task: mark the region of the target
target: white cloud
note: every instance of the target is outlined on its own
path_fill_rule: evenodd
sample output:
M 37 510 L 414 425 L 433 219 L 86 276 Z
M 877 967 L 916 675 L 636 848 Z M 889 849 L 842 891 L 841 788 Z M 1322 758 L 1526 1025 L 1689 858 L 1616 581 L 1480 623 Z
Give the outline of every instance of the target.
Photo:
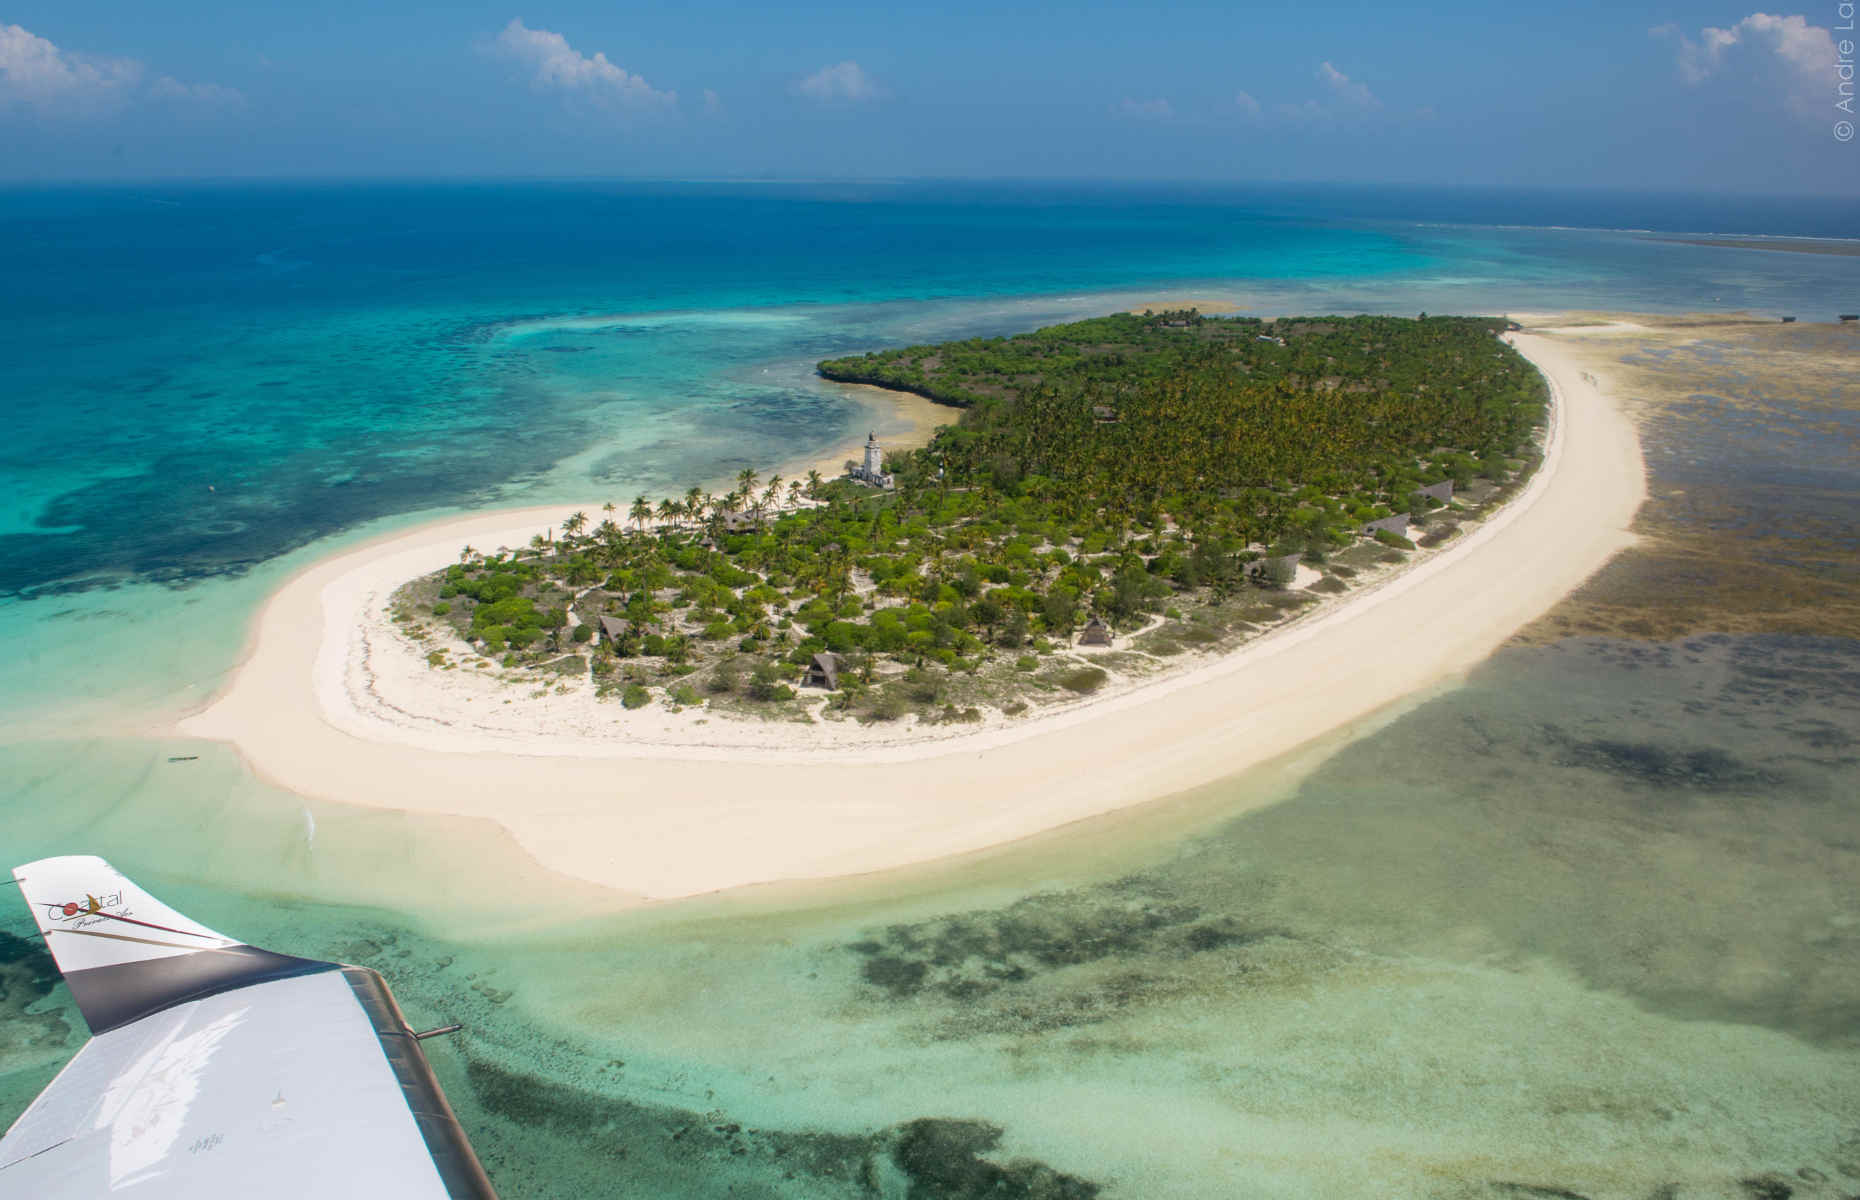
M 109 115 L 150 100 L 232 107 L 244 102 L 240 92 L 214 84 L 187 85 L 165 75 L 145 84 L 147 69 L 137 60 L 99 57 L 70 51 L 17 25 L 0 25 L 0 108 L 17 105 L 47 116 L 79 118 Z
M 834 65 L 826 66 L 797 82 L 794 89 L 798 94 L 820 102 L 846 101 L 856 103 L 877 99 L 882 94 L 875 81 L 855 61 L 847 60 Z
M 142 73 L 141 65 L 133 61 L 92 58 L 63 51 L 52 42 L 16 25 L 0 26 L 0 90 L 9 99 L 43 109 L 98 106 L 115 107 L 140 84 Z
M 1330 61 L 1324 61 L 1319 66 L 1317 76 L 1346 107 L 1365 110 L 1380 108 L 1381 102 L 1366 85 L 1353 80 L 1335 67 Z
M 1247 92 L 1238 92 L 1235 102 L 1242 115 L 1250 122 L 1257 123 L 1268 120 L 1268 112 L 1272 122 L 1309 126 L 1335 127 L 1344 123 L 1359 123 L 1370 114 L 1383 113 L 1385 105 L 1366 84 L 1353 79 L 1327 60 L 1318 64 L 1313 75 L 1327 93 L 1323 98 L 1308 98 L 1300 102 L 1281 101 L 1272 104 L 1269 109 Z M 1394 114 L 1399 120 L 1407 114 Z
M 724 106 L 719 94 L 714 90 L 706 88 L 702 93 L 702 103 L 703 111 L 709 115 L 718 115 L 723 112 Z
M 1119 112 L 1126 117 L 1145 120 L 1167 120 L 1174 116 L 1170 102 L 1165 98 L 1157 98 L 1145 100 L 1126 98 L 1120 103 Z
M 560 33 L 526 27 L 520 19 L 513 19 L 496 38 L 496 48 L 502 54 L 532 70 L 531 84 L 537 91 L 554 91 L 607 108 L 638 112 L 670 109 L 677 105 L 676 92 L 656 90 L 641 76 L 627 71 L 597 52 L 591 57 L 578 53 Z
M 1698 86 L 1720 72 L 1737 56 L 1753 62 L 1779 80 L 1790 106 L 1807 116 L 1823 116 L 1836 84 L 1837 55 L 1830 30 L 1811 24 L 1801 15 L 1780 16 L 1757 11 L 1728 28 L 1704 27 L 1696 40 L 1671 23 L 1653 28 L 1649 33 L 1677 41 L 1677 66 L 1683 80 Z

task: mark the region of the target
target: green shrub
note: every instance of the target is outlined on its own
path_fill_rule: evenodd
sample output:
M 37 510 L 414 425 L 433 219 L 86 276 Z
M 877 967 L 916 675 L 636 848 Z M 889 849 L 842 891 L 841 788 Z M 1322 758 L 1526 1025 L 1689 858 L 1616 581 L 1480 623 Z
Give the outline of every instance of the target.
M 1458 526 L 1442 526 L 1432 530 L 1420 539 L 1419 546 L 1426 548 L 1435 547 L 1458 535 L 1460 531 Z
M 1031 672 L 1037 670 L 1040 664 L 1039 658 L 1034 655 L 1026 655 L 1018 658 L 1015 665 L 1017 670 L 1025 672 Z
M 1062 673 L 1056 680 L 1065 688 L 1079 694 L 1089 694 L 1104 684 L 1109 677 L 1103 669 L 1096 667 L 1081 667 Z
M 702 703 L 702 698 L 695 688 L 688 683 L 679 685 L 671 690 L 669 694 L 671 699 L 675 704 L 686 707 L 696 706 Z
M 441 601 L 432 605 L 432 611 L 435 616 L 443 616 L 448 614 L 451 610 L 451 604 Z
M 1385 529 L 1375 530 L 1374 539 L 1384 545 L 1399 549 L 1412 550 L 1416 548 L 1415 543 L 1407 538 Z
M 914 668 L 905 675 L 906 693 L 910 700 L 919 703 L 935 703 L 942 695 L 942 682 L 928 671 L 921 668 Z
M 637 683 L 627 685 L 622 695 L 622 702 L 624 707 L 631 710 L 641 708 L 650 702 L 651 694 L 647 688 Z
M 894 692 L 885 692 L 873 696 L 861 716 L 861 720 L 873 722 L 885 722 L 897 720 L 903 716 L 908 709 L 903 697 Z
M 591 641 L 593 637 L 593 627 L 586 624 L 576 626 L 571 637 L 576 644 L 585 644 Z
M 794 690 L 782 681 L 783 675 L 782 670 L 771 662 L 757 667 L 752 674 L 747 693 L 750 698 L 762 702 L 768 702 L 792 699 L 795 694 Z

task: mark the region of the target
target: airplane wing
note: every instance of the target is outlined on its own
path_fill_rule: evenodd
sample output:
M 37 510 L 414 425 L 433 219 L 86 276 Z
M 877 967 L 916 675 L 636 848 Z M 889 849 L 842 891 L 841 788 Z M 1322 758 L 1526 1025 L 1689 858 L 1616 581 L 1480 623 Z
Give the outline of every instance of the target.
M 496 1199 L 493 1191 L 386 984 L 374 970 L 272 953 L 228 938 L 163 905 L 98 857 L 70 856 L 24 864 L 13 874 L 93 1036 L 0 1139 L 0 1197 L 76 1200 L 129 1189 L 136 1197 L 168 1198 L 373 1196 Z

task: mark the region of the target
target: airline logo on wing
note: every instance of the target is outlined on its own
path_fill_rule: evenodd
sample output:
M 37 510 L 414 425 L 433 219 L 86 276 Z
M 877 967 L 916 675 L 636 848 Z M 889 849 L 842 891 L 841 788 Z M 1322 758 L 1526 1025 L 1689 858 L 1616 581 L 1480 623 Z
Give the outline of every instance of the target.
M 68 901 L 61 904 L 57 902 L 45 902 L 46 915 L 49 920 L 62 922 L 103 915 L 105 909 L 123 909 L 123 894 L 119 891 L 99 897 L 88 893 L 83 903 Z M 128 910 L 124 908 L 120 915 L 129 916 Z
M 220 942 L 228 940 L 214 934 L 187 930 L 134 918 L 134 910 L 124 903 L 124 894 L 121 890 L 101 895 L 87 892 L 83 901 L 41 902 L 52 931 L 84 931 L 96 926 L 115 922 L 168 933 Z

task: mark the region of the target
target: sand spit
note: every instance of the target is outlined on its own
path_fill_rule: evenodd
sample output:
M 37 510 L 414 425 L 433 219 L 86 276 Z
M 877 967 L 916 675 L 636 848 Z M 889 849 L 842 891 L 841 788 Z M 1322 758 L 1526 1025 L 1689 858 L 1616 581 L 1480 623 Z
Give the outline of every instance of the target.
M 629 892 L 667 899 L 760 882 L 861 874 L 985 848 L 1212 781 L 1281 754 L 1472 666 L 1633 541 L 1626 529 L 1646 491 L 1636 429 L 1549 336 L 1525 333 L 1513 340 L 1550 378 L 1557 397 L 1544 464 L 1522 495 L 1476 529 L 1402 574 L 1205 666 L 1048 719 L 953 740 L 860 750 L 809 745 L 810 726 L 794 725 L 785 748 L 640 747 L 542 735 L 516 745 L 474 729 L 362 711 L 349 686 L 355 661 L 367 659 L 367 613 L 405 580 L 454 560 L 461 545 L 520 545 L 567 510 L 533 509 L 472 516 L 388 538 L 317 563 L 281 587 L 258 616 L 250 655 L 224 693 L 180 731 L 233 743 L 258 773 L 301 794 L 350 803 L 488 818 L 501 824 L 547 868 Z

